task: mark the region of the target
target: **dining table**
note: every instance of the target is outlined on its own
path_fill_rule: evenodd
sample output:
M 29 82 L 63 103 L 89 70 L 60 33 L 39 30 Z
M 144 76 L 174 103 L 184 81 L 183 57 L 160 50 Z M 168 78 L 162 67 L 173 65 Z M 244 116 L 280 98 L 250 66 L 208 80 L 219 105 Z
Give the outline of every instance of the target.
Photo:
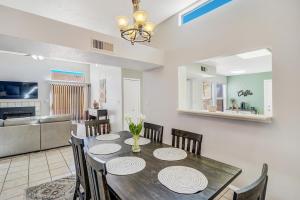
M 153 151 L 159 148 L 170 147 L 170 145 L 154 142 L 141 146 L 141 152 L 136 153 L 132 152 L 131 146 L 125 143 L 123 141 L 133 136 L 127 131 L 122 131 L 113 134 L 119 134 L 120 138 L 110 141 L 101 141 L 96 139 L 96 137 L 89 137 L 85 138 L 85 146 L 87 149 L 95 145 L 106 143 L 113 143 L 121 145 L 121 149 L 118 152 L 107 155 L 92 155 L 95 157 L 106 162 L 112 159 L 125 156 L 133 156 L 141 158 L 146 161 L 146 167 L 141 171 L 137 173 L 128 175 L 113 175 L 108 173 L 106 177 L 109 186 L 118 196 L 121 200 L 212 200 L 226 188 L 242 171 L 240 168 L 211 159 L 206 157 L 193 154 L 194 153 L 187 152 L 187 156 L 184 160 L 168 161 L 160 160 L 153 156 Z M 207 187 L 202 191 L 192 194 L 181 194 L 172 191 L 160 183 L 158 179 L 158 173 L 163 169 L 170 166 L 184 166 L 193 168 L 203 173 L 206 177 L 208 181 Z

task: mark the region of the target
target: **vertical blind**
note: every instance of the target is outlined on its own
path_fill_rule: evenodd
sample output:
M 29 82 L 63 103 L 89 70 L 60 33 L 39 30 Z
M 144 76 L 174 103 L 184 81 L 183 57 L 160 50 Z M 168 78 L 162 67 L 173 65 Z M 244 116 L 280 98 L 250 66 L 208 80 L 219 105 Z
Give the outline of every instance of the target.
M 79 121 L 84 119 L 84 111 L 87 107 L 86 103 L 87 87 L 85 84 L 62 83 L 58 83 L 52 82 L 51 84 L 50 82 L 51 102 L 50 101 L 51 109 L 51 115 L 71 114 L 73 120 Z

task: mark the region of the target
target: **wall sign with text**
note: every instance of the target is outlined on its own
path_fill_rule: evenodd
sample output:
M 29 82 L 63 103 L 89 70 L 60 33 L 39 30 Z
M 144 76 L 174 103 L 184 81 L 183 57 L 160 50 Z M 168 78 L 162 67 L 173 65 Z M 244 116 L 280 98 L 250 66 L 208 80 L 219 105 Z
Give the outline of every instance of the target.
M 238 90 L 238 94 L 239 98 L 240 96 L 244 96 L 244 97 L 253 95 L 253 93 L 249 90 L 240 90 L 239 92 Z

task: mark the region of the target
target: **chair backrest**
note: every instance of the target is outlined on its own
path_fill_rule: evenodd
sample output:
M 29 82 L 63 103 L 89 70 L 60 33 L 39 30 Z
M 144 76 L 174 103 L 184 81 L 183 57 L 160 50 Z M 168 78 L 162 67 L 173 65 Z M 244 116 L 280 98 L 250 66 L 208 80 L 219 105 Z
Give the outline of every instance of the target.
M 99 135 L 106 134 L 110 133 L 110 123 L 109 119 L 105 120 L 93 120 L 85 121 L 86 135 L 87 137 Z
M 255 182 L 248 186 L 239 190 L 235 191 L 234 194 L 233 200 L 265 200 L 267 186 L 268 180 L 268 165 L 264 163 L 261 175 Z
M 151 141 L 162 143 L 163 137 L 163 126 L 158 125 L 145 122 L 144 123 L 144 137 L 153 140 Z
M 91 194 L 91 199 L 94 200 L 110 200 L 109 188 L 108 187 L 106 179 L 106 174 L 107 174 L 105 162 L 93 157 L 90 153 L 86 154 L 87 165 L 89 177 L 90 186 Z
M 107 121 L 108 117 L 108 111 L 106 110 L 98 110 L 98 117 L 105 118 Z
M 84 146 L 84 139 L 83 139 L 76 137 L 72 132 L 71 139 L 71 143 L 73 151 L 74 159 L 76 174 L 77 177 L 80 181 L 80 185 L 82 186 L 87 197 L 91 196 L 90 195 L 89 181 L 88 177 L 86 161 L 85 157 Z
M 178 148 L 191 152 L 197 155 L 201 155 L 201 147 L 203 135 L 186 131 L 176 129 L 172 129 L 172 146 Z M 181 143 L 180 141 L 181 139 Z

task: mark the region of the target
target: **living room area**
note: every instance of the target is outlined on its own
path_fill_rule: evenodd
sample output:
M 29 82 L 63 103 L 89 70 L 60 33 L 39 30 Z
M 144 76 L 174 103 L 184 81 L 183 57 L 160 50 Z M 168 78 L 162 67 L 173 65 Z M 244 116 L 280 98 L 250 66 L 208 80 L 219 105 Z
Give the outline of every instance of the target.
M 1 199 L 15 199 L 24 197 L 25 188 L 75 175 L 75 168 L 73 154 L 70 144 L 71 133 L 82 137 L 86 136 L 85 122 L 94 119 L 100 119 L 107 123 L 106 131 L 119 131 L 123 129 L 123 100 L 130 98 L 124 88 L 127 82 L 136 82 L 140 83 L 137 93 L 142 93 L 142 71 L 128 68 L 83 62 L 77 62 L 63 59 L 46 57 L 39 55 L 7 51 L 0 51 L 0 68 L 3 69 L 0 75 L 0 175 Z

